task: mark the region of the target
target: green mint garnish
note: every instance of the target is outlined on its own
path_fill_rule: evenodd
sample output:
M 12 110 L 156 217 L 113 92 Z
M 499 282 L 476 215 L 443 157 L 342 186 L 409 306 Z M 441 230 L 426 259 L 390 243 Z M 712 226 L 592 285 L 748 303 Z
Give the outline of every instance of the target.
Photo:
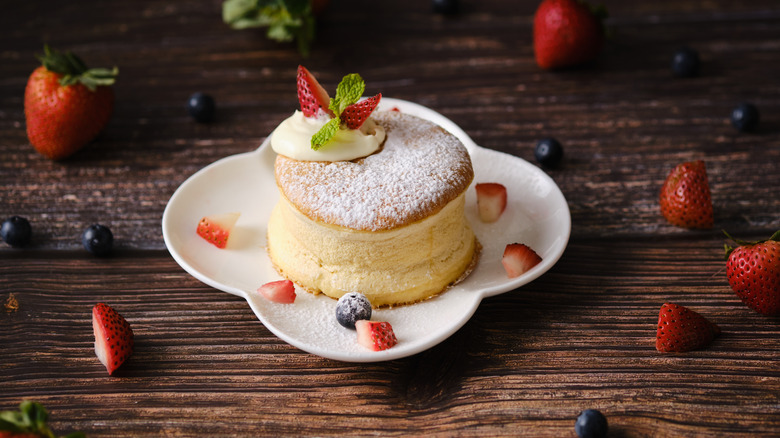
M 316 151 L 323 147 L 327 143 L 336 135 L 340 128 L 340 118 L 336 117 L 328 121 L 311 139 L 311 148 Z
M 346 107 L 358 101 L 363 94 L 365 87 L 365 83 L 359 74 L 354 73 L 346 75 L 338 85 L 335 98 L 331 98 L 329 105 L 329 109 L 335 113 L 333 114 L 340 115 Z
M 280 42 L 297 41 L 300 53 L 307 56 L 315 35 L 315 18 L 312 11 L 310 0 L 224 0 L 222 7 L 223 21 L 235 29 L 243 29 L 259 27 L 267 27 L 267 38 Z
M 362 95 L 365 89 L 365 83 L 359 74 L 354 73 L 344 76 L 337 88 L 336 96 L 329 101 L 329 109 L 336 115 L 318 131 L 311 139 L 311 146 L 313 150 L 318 150 L 327 144 L 337 133 L 341 127 L 341 122 L 340 115 L 347 107 L 357 102 Z

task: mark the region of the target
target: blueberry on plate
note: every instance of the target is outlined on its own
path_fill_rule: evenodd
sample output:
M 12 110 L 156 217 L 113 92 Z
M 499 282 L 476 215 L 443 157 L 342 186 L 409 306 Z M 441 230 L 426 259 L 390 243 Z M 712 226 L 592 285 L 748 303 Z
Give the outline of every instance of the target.
M 575 424 L 575 431 L 580 438 L 599 438 L 607 436 L 608 428 L 607 418 L 599 411 L 595 409 L 588 409 L 581 412 L 578 417 Z
M 214 99 L 210 95 L 200 92 L 196 92 L 190 96 L 187 105 L 188 113 L 199 123 L 206 123 L 210 122 L 214 119 L 216 107 Z
M 96 256 L 104 256 L 110 254 L 113 244 L 113 235 L 109 228 L 103 225 L 97 224 L 93 224 L 84 231 L 82 235 L 82 243 L 85 249 Z
M 549 167 L 556 167 L 562 159 L 563 155 L 563 149 L 560 143 L 555 138 L 545 138 L 538 141 L 534 153 L 535 157 L 538 162 L 544 166 Z
M 372 307 L 370 302 L 365 295 L 355 292 L 351 292 L 342 296 L 338 301 L 336 307 L 336 318 L 339 323 L 346 328 L 355 329 L 355 323 L 359 320 L 370 320 L 372 313 Z
M 454 15 L 459 13 L 460 8 L 460 4 L 459 0 L 433 0 L 432 2 L 433 10 L 435 13 L 447 15 Z
M 675 52 L 672 60 L 671 67 L 673 74 L 677 77 L 682 77 L 686 78 L 690 77 L 694 77 L 699 74 L 700 66 L 700 60 L 698 52 L 696 50 L 689 47 L 682 47 Z
M 0 238 L 12 247 L 21 247 L 27 245 L 30 240 L 32 232 L 31 225 L 27 219 L 19 216 L 11 216 L 4 221 L 0 227 Z
M 760 118 L 759 112 L 756 106 L 750 103 L 742 103 L 733 110 L 731 114 L 731 121 L 733 126 L 740 132 L 746 132 L 753 131 L 757 128 Z

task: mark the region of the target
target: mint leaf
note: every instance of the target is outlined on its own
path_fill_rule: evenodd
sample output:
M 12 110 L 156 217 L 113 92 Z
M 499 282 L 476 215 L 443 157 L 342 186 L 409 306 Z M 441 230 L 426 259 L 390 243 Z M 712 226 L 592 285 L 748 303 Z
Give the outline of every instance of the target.
M 329 108 L 338 118 L 345 108 L 359 100 L 365 89 L 365 84 L 362 78 L 359 74 L 353 73 L 343 77 L 337 88 L 336 94 L 334 98 L 332 98 L 329 104 Z
M 308 55 L 309 47 L 314 40 L 315 26 L 315 21 L 311 7 L 310 0 L 225 0 L 222 5 L 222 17 L 224 22 L 234 29 L 243 29 L 259 27 L 267 27 L 267 37 L 275 41 L 284 42 L 297 40 L 299 51 L 304 55 Z
M 316 151 L 327 144 L 336 134 L 341 126 L 341 121 L 340 116 L 344 109 L 358 101 L 362 95 L 365 89 L 365 84 L 362 78 L 359 74 L 353 73 L 343 77 L 337 88 L 335 97 L 330 99 L 329 108 L 336 116 L 329 121 L 311 138 L 311 148 Z
M 340 118 L 337 117 L 330 120 L 312 137 L 311 142 L 311 147 L 314 151 L 318 150 L 326 144 L 336 135 L 340 128 Z

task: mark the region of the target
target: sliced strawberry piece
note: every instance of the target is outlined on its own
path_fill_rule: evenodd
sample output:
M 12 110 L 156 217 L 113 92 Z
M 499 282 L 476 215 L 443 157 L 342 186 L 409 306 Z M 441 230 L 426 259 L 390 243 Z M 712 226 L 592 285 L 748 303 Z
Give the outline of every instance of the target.
M 219 214 L 206 216 L 201 219 L 197 228 L 197 234 L 209 242 L 222 249 L 226 247 L 228 240 L 233 228 L 241 213 L 226 213 L 224 214 Z
M 101 363 L 105 366 L 110 375 L 129 358 L 133 351 L 134 343 L 134 334 L 129 324 L 121 315 L 108 305 L 103 303 L 98 303 L 93 307 L 92 314 L 92 321 L 95 340 L 94 346 L 96 354 Z
M 319 83 L 313 75 L 304 67 L 299 65 L 297 73 L 297 87 L 298 97 L 302 112 L 305 117 L 316 117 L 320 108 L 333 117 L 333 112 L 328 107 L 330 103 L 330 98 L 327 92 Z
M 710 344 L 715 337 L 722 332 L 719 327 L 698 313 L 683 306 L 669 303 L 665 303 L 660 308 L 658 320 L 656 340 L 656 349 L 660 352 L 684 352 L 702 348 Z
M 364 122 L 368 119 L 379 103 L 381 99 L 381 93 L 374 96 L 355 103 L 346 107 L 340 116 L 342 121 L 348 128 L 353 130 L 360 129 Z
M 506 271 L 509 278 L 514 278 L 519 276 L 526 272 L 543 260 L 538 254 L 525 244 L 518 243 L 514 243 L 506 246 L 502 259 L 502 263 Z
M 477 197 L 477 202 L 480 219 L 484 222 L 489 223 L 497 221 L 505 209 L 507 202 L 507 190 L 502 184 L 496 183 L 480 183 L 475 186 Z
M 270 282 L 263 285 L 259 288 L 257 290 L 263 297 L 271 301 L 284 304 L 293 304 L 296 298 L 295 288 L 293 282 L 289 280 L 280 280 L 278 281 Z
M 379 351 L 388 349 L 399 343 L 389 322 L 380 322 L 365 320 L 359 320 L 355 322 L 358 343 L 364 347 L 374 351 Z

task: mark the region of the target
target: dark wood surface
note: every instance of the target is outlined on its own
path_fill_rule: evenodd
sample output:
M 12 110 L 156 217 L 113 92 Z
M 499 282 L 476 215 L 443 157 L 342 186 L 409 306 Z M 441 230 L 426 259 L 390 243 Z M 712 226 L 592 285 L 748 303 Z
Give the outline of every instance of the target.
M 780 7 L 776 1 L 607 1 L 612 36 L 599 59 L 591 65 L 561 72 L 541 71 L 534 62 L 530 30 L 536 1 L 463 1 L 463 12 L 454 18 L 433 15 L 429 2 L 334 0 L 322 18 L 311 56 L 302 59 L 293 45 L 270 42 L 260 30 L 234 31 L 221 22 L 219 0 L 18 2 L 0 17 L 0 216 L 23 215 L 33 223 L 32 245 L 20 250 L 0 244 L 0 299 L 17 298 L 20 307 L 12 313 L 0 308 L 0 409 L 13 409 L 25 398 L 45 404 L 56 432 L 84 431 L 89 436 L 368 436 L 575 436 L 573 424 L 580 409 L 598 408 L 609 417 L 611 436 L 780 436 L 780 319 L 761 316 L 741 304 L 726 283 L 722 228 L 744 239 L 765 238 L 780 227 Z M 548 135 L 558 138 L 566 148 L 563 166 L 547 171 L 562 189 L 571 209 L 573 229 L 566 253 L 552 270 L 525 287 L 484 301 L 471 320 L 453 336 L 427 352 L 385 363 L 351 364 L 321 358 L 293 348 L 264 328 L 243 300 L 204 285 L 184 272 L 167 253 L 161 234 L 160 217 L 171 194 L 189 175 L 219 158 L 252 150 L 296 107 L 295 68 L 305 63 L 329 89 L 346 73 L 359 72 L 368 82 L 367 94 L 379 93 L 424 104 L 455 121 L 481 146 L 510 153 L 532 162 L 535 141 Z M 23 90 L 44 43 L 80 54 L 90 65 L 120 67 L 115 114 L 96 141 L 66 161 L 52 162 L 38 155 L 26 141 Z M 666 173 L 679 162 L 701 158 L 707 163 L 715 211 L 715 228 L 692 232 L 667 224 L 658 212 L 657 195 Z M 665 300 L 689 306 L 718 323 L 724 332 L 708 349 L 664 356 L 654 349 L 656 313 Z M 109 377 L 94 355 L 90 310 L 100 300 L 114 306 L 132 323 L 136 336 L 136 353 L 114 376 Z M 117 249 L 109 259 L 94 258 L 80 247 L 81 230 L 95 221 L 111 227 Z M 697 48 L 704 62 L 700 78 L 674 79 L 669 69 L 672 51 L 684 44 Z M 213 94 L 219 116 L 213 124 L 196 125 L 183 110 L 187 97 L 196 90 Z M 758 133 L 739 134 L 728 124 L 730 110 L 744 100 L 758 105 L 763 119 Z

